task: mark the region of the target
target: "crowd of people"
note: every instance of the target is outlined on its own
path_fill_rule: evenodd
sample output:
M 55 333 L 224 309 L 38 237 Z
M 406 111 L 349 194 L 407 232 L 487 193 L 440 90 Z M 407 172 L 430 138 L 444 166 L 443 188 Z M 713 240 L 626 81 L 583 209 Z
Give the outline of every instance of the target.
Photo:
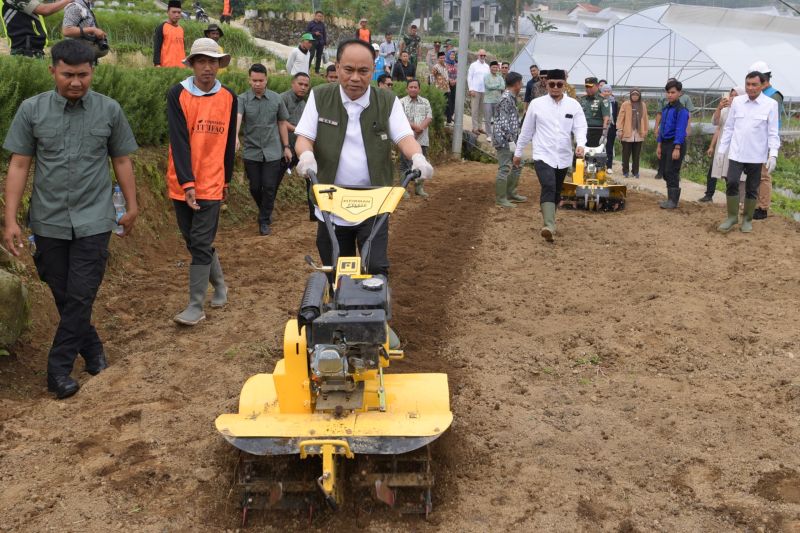
M 258 232 L 271 235 L 275 200 L 282 179 L 293 167 L 302 178 L 315 174 L 319 182 L 347 187 L 388 186 L 393 184 L 393 149 L 398 152 L 401 171 L 419 171 L 414 193 L 427 198 L 423 182 L 434 175 L 427 157 L 433 111 L 429 101 L 420 95 L 423 83 L 434 85 L 447 95 L 447 122 L 453 121 L 456 86 L 455 50 L 451 42 L 435 43 L 424 59 L 428 67 L 426 80 L 416 76 L 422 40 L 413 24 L 396 47 L 391 33 L 375 44 L 364 18 L 352 38 L 338 44 L 335 61 L 321 73 L 327 34 L 321 11 L 316 13 L 287 64 L 292 86 L 280 95 L 268 89 L 269 74 L 265 65 L 254 63 L 248 69 L 249 90 L 237 96 L 217 78 L 232 59 L 222 48 L 223 28 L 211 23 L 185 54 L 179 0 L 169 0 L 166 21 L 154 31 L 154 67 L 186 67 L 188 76 L 170 89 L 165 98 L 169 143 L 166 180 L 178 227 L 191 257 L 188 276 L 188 303 L 173 321 L 191 327 L 204 320 L 208 287 L 214 288 L 209 306 L 224 307 L 229 299 L 221 259 L 213 244 L 237 156 L 242 158 L 252 198 L 258 209 Z M 129 235 L 139 214 L 131 155 L 138 147 L 124 113 L 115 100 L 91 91 L 95 63 L 103 53 L 99 41 L 105 38 L 85 0 L 59 0 L 46 6 L 52 10 L 65 8 L 64 39 L 50 50 L 55 89 L 26 99 L 16 113 L 2 146 L 12 154 L 6 181 L 3 244 L 16 256 L 24 243 L 31 243 L 38 275 L 50 288 L 61 317 L 48 358 L 47 386 L 60 399 L 76 394 L 80 385 L 71 375 L 76 357 L 83 356 L 87 372 L 94 376 L 108 366 L 102 342 L 91 323 L 92 307 L 105 270 L 111 232 Z M 474 133 L 486 135 L 496 150 L 499 165 L 495 180 L 496 205 L 506 209 L 529 200 L 518 192 L 523 151 L 532 144 L 533 165 L 541 187 L 542 238 L 553 242 L 562 186 L 574 162 L 588 147 L 607 146 L 610 174 L 615 136 L 622 142 L 623 174 L 638 177 L 642 145 L 648 134 L 649 116 L 640 91 L 634 88 L 620 105 L 610 84 L 591 76 L 583 80 L 586 94 L 578 99 L 563 70 L 530 67 L 531 80 L 523 87 L 523 76 L 479 50 L 467 74 Z M 726 179 L 727 217 L 718 230 L 726 233 L 739 223 L 740 181 L 743 185 L 741 232 L 751 232 L 763 186 L 767 187 L 777 162 L 782 95 L 770 85 L 771 69 L 761 61 L 751 67 L 742 87 L 735 87 L 715 112 L 716 131 L 708 154 L 714 156 L 708 180 Z M 676 209 L 680 196 L 680 170 L 691 128 L 691 103 L 678 80 L 669 79 L 654 119 L 660 174 L 666 181 L 668 197 L 661 208 Z M 334 217 L 340 253 L 353 255 L 373 229 L 371 218 L 356 225 Z M 366 266 L 369 273 L 388 275 L 388 224 L 374 238 Z M 323 264 L 330 264 L 333 247 L 312 194 L 308 195 L 309 220 L 317 222 L 316 243 Z M 34 170 L 28 221 L 32 237 L 25 239 L 17 218 L 32 165 Z M 42 13 L 36 0 L 4 0 L 33 21 Z M 126 206 L 124 215 L 115 210 L 110 187 L 109 159 Z M 19 33 L 12 34 L 12 52 L 42 58 L 27 38 L 20 49 Z M 405 81 L 408 94 L 399 100 L 391 89 L 396 81 Z M 312 74 L 327 81 L 310 91 Z M 400 341 L 389 332 L 392 346 Z

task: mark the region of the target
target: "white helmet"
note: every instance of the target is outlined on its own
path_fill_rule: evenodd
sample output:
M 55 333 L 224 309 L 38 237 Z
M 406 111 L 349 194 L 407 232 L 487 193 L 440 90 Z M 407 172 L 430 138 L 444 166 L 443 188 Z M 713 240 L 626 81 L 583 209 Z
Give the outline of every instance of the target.
M 373 50 L 376 50 L 374 51 L 379 52 L 380 50 L 380 46 L 376 43 L 372 43 Z
M 749 71 L 752 72 L 759 72 L 763 74 L 771 73 L 771 69 L 765 61 L 758 61 L 750 66 Z

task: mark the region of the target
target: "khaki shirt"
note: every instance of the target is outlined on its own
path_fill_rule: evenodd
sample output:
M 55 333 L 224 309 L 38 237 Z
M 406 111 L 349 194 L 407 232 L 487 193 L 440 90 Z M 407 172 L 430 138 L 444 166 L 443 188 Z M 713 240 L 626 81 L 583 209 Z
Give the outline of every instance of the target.
M 306 100 L 298 98 L 291 88 L 280 95 L 289 115 L 288 122 L 294 126 L 298 124 L 305 108 Z M 294 149 L 296 138 L 296 134 L 292 132 L 289 132 L 289 143 Z
M 80 100 L 73 104 L 53 90 L 27 99 L 21 104 L 9 129 L 3 147 L 13 153 L 36 158 L 30 209 L 30 227 L 35 235 L 69 240 L 111 231 L 116 226 L 115 211 L 112 201 L 112 186 L 108 159 L 128 155 L 138 149 L 132 130 L 119 104 L 109 97 L 90 91 Z
M 243 159 L 258 162 L 265 161 L 269 162 L 281 159 L 283 155 L 283 148 L 278 127 L 278 121 L 288 120 L 289 114 L 280 96 L 273 91 L 267 89 L 262 97 L 257 98 L 253 91 L 249 90 L 238 97 L 238 114 L 242 116 L 243 150 Z

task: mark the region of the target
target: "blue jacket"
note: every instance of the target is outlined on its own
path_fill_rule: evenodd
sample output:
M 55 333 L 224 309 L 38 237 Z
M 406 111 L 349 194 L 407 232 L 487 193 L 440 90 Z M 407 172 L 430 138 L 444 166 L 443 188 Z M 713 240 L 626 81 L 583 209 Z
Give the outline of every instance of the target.
M 656 142 L 671 141 L 675 144 L 683 145 L 685 141 L 687 127 L 690 115 L 689 111 L 679 103 L 676 105 L 667 104 L 662 111 L 662 117 Z

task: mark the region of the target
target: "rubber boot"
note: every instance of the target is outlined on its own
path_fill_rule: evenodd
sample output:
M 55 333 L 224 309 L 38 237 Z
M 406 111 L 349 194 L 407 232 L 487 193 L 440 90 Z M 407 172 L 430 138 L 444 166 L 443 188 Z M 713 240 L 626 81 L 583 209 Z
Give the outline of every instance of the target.
M 674 209 L 678 207 L 681 188 L 667 188 L 667 199 L 659 204 L 660 208 L 665 209 Z
M 390 350 L 396 350 L 400 349 L 401 345 L 400 340 L 398 336 L 394 330 L 389 326 L 389 346 Z
M 193 326 L 206 318 L 203 308 L 209 281 L 211 265 L 191 265 L 189 273 L 189 303 L 186 309 L 174 317 L 174 321 L 182 325 Z
M 555 220 L 556 204 L 552 202 L 545 202 L 540 204 L 544 226 L 541 230 L 541 236 L 548 242 L 553 242 L 556 231 Z
M 738 222 L 738 214 L 739 200 L 738 196 L 726 196 L 727 204 L 727 217 L 725 221 L 718 226 L 718 231 L 725 233 L 729 232 Z
M 527 201 L 527 197 L 522 195 L 517 194 L 516 190 L 520 179 L 519 175 L 514 176 L 510 175 L 507 179 L 507 197 L 510 202 L 518 203 L 522 203 Z
M 740 231 L 744 233 L 749 233 L 753 231 L 753 227 L 752 223 L 754 216 L 755 208 L 756 210 L 757 199 L 745 199 L 745 205 L 743 218 L 742 223 L 740 227 Z
M 214 291 L 210 304 L 210 308 L 222 308 L 227 302 L 227 294 L 228 290 L 225 283 L 222 269 L 217 252 L 215 250 L 212 260 L 209 279 Z
M 509 208 L 514 208 L 517 206 L 515 204 L 510 202 L 507 197 L 507 193 L 508 187 L 507 180 L 503 179 L 496 179 L 496 184 L 495 188 L 496 196 L 496 205 L 500 207 Z
M 426 192 L 424 190 L 422 181 L 415 181 L 414 187 L 415 193 L 418 196 L 425 198 L 429 197 L 429 194 Z

